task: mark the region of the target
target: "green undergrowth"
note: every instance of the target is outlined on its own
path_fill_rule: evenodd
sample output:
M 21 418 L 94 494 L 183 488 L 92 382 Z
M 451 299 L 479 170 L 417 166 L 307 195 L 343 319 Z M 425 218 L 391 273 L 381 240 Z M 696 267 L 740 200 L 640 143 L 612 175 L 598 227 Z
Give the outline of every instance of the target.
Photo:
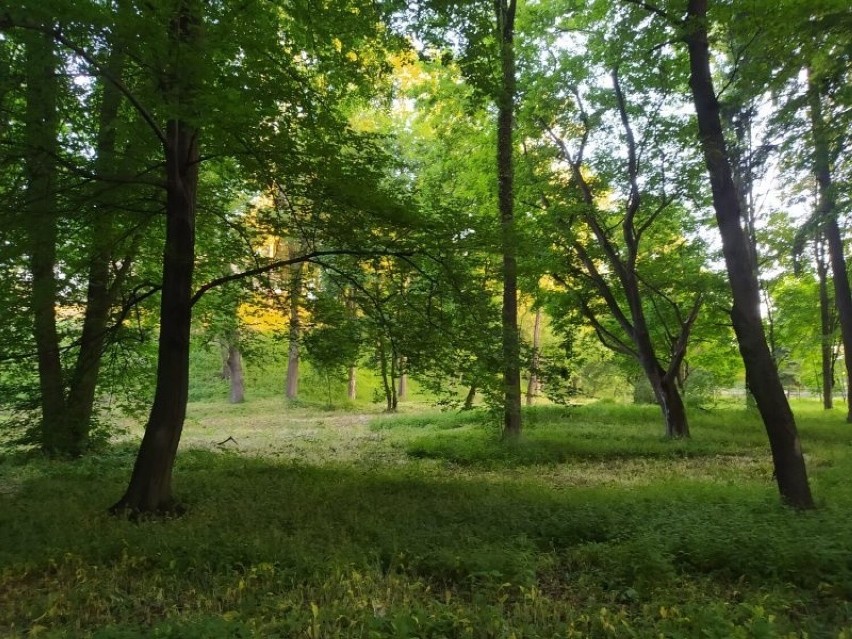
M 0 636 L 133 638 L 137 637 L 579 637 L 852 637 L 852 487 L 852 434 L 838 413 L 827 416 L 805 404 L 798 409 L 818 510 L 800 514 L 778 505 L 762 428 L 753 414 L 731 410 L 695 414 L 690 442 L 662 440 L 655 410 L 609 405 L 537 408 L 526 413 L 525 435 L 516 443 L 501 444 L 489 417 L 475 412 L 410 414 L 397 417 L 357 416 L 341 422 L 324 413 L 277 414 L 261 402 L 255 410 L 229 414 L 240 423 L 212 422 L 213 405 L 192 405 L 186 434 L 190 442 L 231 434 L 242 443 L 241 429 L 263 430 L 262 448 L 211 449 L 192 445 L 181 452 L 175 474 L 176 492 L 189 510 L 181 519 L 130 522 L 106 516 L 106 508 L 119 495 L 133 463 L 134 446 L 128 443 L 74 463 L 50 462 L 33 456 L 0 458 Z

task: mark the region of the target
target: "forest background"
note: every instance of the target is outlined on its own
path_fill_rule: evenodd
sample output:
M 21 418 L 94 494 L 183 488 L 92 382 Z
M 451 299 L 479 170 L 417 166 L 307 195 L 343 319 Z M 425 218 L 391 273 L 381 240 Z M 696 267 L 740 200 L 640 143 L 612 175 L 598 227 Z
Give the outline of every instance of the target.
M 468 451 L 464 442 L 406 443 L 408 455 L 480 460 L 484 452 L 513 459 L 536 441 L 523 419 L 569 419 L 561 408 L 603 399 L 650 405 L 629 414 L 649 426 L 655 453 L 690 450 L 691 426 L 713 413 L 719 422 L 761 421 L 780 502 L 802 512 L 816 507 L 790 396 L 818 398 L 826 412 L 840 399 L 852 409 L 852 299 L 846 262 L 849 198 L 850 11 L 846 2 L 594 1 L 396 2 L 118 1 L 110 2 L 18 2 L 0 10 L 0 195 L 5 213 L 0 249 L 0 436 L 14 469 L 26 458 L 80 471 L 146 421 L 126 491 L 109 510 L 136 519 L 184 512 L 171 484 L 189 401 L 226 401 L 296 415 L 315 409 L 370 413 L 429 403 L 462 412 L 434 423 L 491 425 L 488 437 Z

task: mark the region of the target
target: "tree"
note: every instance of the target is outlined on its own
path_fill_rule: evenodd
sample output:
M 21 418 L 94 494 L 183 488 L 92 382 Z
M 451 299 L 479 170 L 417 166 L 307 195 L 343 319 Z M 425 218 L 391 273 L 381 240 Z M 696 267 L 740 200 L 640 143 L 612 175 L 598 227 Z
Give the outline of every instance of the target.
M 225 15 L 216 15 L 199 0 L 182 0 L 159 26 L 164 34 L 165 73 L 157 79 L 167 117 L 165 130 L 160 130 L 152 116 L 150 126 L 162 143 L 166 167 L 166 236 L 163 265 L 157 383 L 153 404 L 128 488 L 122 498 L 111 508 L 115 512 L 145 513 L 172 510 L 176 507 L 171 486 L 172 471 L 186 410 L 192 304 L 213 286 L 314 258 L 318 251 L 223 277 L 193 289 L 196 207 L 199 174 L 201 125 L 210 119 L 205 107 L 213 102 L 235 107 L 233 120 L 218 114 L 217 123 L 222 126 L 220 138 L 211 137 L 209 147 L 227 157 L 239 156 L 244 170 L 257 186 L 270 184 L 269 168 L 289 168 L 291 172 L 279 174 L 279 178 L 314 194 L 314 201 L 339 199 L 352 209 L 354 191 L 343 190 L 355 181 L 376 191 L 376 176 L 349 170 L 346 160 L 357 153 L 359 140 L 349 133 L 334 108 L 334 80 L 341 61 L 336 46 L 317 52 L 316 68 L 300 66 L 300 56 L 286 57 L 287 64 L 271 52 L 280 50 L 282 30 L 292 38 L 301 33 L 306 47 L 320 40 L 314 32 L 298 32 L 290 21 L 295 18 L 259 3 L 237 9 L 225 7 Z M 311 163 L 288 155 L 300 131 L 300 117 L 294 117 L 299 109 L 312 115 L 313 128 L 320 122 L 324 130 L 306 127 L 318 133 Z M 347 34 L 349 45 L 376 44 L 375 32 L 383 32 L 372 11 L 359 9 L 360 19 Z M 293 88 L 293 77 L 306 82 L 288 96 L 293 111 L 281 113 L 281 87 Z M 318 25 L 306 7 L 295 15 L 311 28 Z M 247 145 L 239 123 L 249 120 L 254 144 Z M 342 73 L 338 80 L 357 80 L 362 69 Z M 246 93 L 256 99 L 249 110 L 244 100 Z M 352 19 L 347 7 L 333 7 L 329 11 L 343 11 Z M 323 64 L 331 61 L 329 74 L 323 77 Z M 317 163 L 324 165 L 325 174 L 314 171 Z M 341 157 L 346 170 L 331 160 Z
M 0 15 L 0 27 L 25 42 L 25 49 L 42 60 L 29 65 L 30 73 L 26 82 L 24 136 L 17 136 L 13 126 L 4 142 L 11 148 L 24 148 L 30 195 L 41 189 L 42 194 L 26 206 L 38 208 L 14 223 L 28 228 L 31 293 L 35 349 L 39 362 L 40 432 L 29 438 L 50 455 L 79 456 L 88 449 L 91 431 L 97 419 L 96 394 L 105 354 L 116 342 L 128 313 L 126 298 L 144 296 L 138 280 L 134 282 L 133 266 L 154 208 L 129 195 L 132 186 L 142 195 L 151 188 L 139 168 L 146 162 L 146 147 L 128 142 L 136 119 L 122 110 L 127 53 L 121 40 L 127 28 L 128 4 L 120 1 L 115 15 L 108 20 L 103 12 L 93 11 L 89 18 L 109 27 L 109 36 L 95 36 L 75 26 L 65 31 L 54 23 L 67 17 L 64 10 L 51 19 L 41 10 L 11 12 Z M 75 93 L 68 74 L 69 54 L 79 57 L 82 74 L 89 67 L 99 69 L 103 76 L 93 81 L 90 94 Z M 82 311 L 57 323 L 57 315 L 61 308 L 79 307 Z M 26 361 L 29 343 L 17 344 L 11 357 Z M 73 127 L 75 135 L 60 135 L 61 128 Z M 80 43 L 98 49 L 98 54 L 88 54 Z M 19 279 L 20 273 L 13 270 L 7 276 Z M 82 282 L 82 286 L 68 287 L 67 282 Z
M 492 101 L 496 108 L 496 163 L 497 205 L 500 224 L 499 248 L 502 262 L 502 293 L 501 332 L 503 389 L 502 393 L 503 435 L 505 439 L 516 439 L 521 433 L 520 339 L 518 321 L 518 231 L 515 219 L 514 152 L 515 113 L 517 98 L 515 27 L 517 8 L 517 0 L 493 0 L 490 18 L 486 12 L 484 3 L 467 1 L 459 3 L 438 0 L 416 3 L 421 13 L 427 14 L 419 20 L 422 32 L 431 41 L 455 48 L 459 56 L 459 68 L 480 96 Z
M 708 32 L 707 0 L 689 0 L 683 36 L 688 48 L 690 64 L 690 83 L 699 129 L 699 139 L 709 174 L 716 217 L 722 239 L 724 257 L 733 296 L 732 320 L 751 387 L 768 435 L 773 456 L 776 480 L 782 497 L 789 505 L 801 509 L 813 508 L 813 503 L 795 421 L 767 343 L 759 310 L 760 304 L 759 288 L 745 234 L 741 224 L 740 198 L 736 189 L 721 123 L 719 107 L 711 71 Z
M 852 388 L 852 291 L 849 280 L 843 242 L 839 225 L 836 198 L 836 188 L 833 183 L 831 165 L 837 158 L 842 148 L 841 144 L 835 144 L 832 150 L 822 106 L 823 96 L 828 91 L 825 80 L 815 79 L 811 70 L 807 90 L 810 115 L 812 148 L 812 169 L 817 185 L 819 196 L 816 215 L 827 241 L 829 258 L 834 284 L 834 299 L 837 310 L 844 349 L 844 357 L 847 374 L 847 388 Z M 852 394 L 847 393 L 847 422 L 852 424 Z
M 617 71 L 612 75 L 616 107 L 623 130 L 627 159 L 625 176 L 629 195 L 620 206 L 623 210 L 614 214 L 600 204 L 604 196 L 583 173 L 584 146 L 589 134 L 589 117 L 582 105 L 583 137 L 576 155 L 551 129 L 550 134 L 559 148 L 561 158 L 569 165 L 573 184 L 581 202 L 578 215 L 601 250 L 599 255 L 581 237 L 571 219 L 562 220 L 562 233 L 568 236 L 572 252 L 581 266 L 574 267 L 568 262 L 568 272 L 584 280 L 605 304 L 605 311 L 595 310 L 588 293 L 577 287 L 579 310 L 592 325 L 604 345 L 637 360 L 649 382 L 664 419 L 667 437 L 684 437 L 689 435 L 686 411 L 678 385 L 681 367 L 685 357 L 690 334 L 703 302 L 698 268 L 693 268 L 687 278 L 692 280 L 698 292 L 690 302 L 676 300 L 674 295 L 665 293 L 663 282 L 654 282 L 649 272 L 653 258 L 642 256 L 640 267 L 640 249 L 653 225 L 663 222 L 670 224 L 674 218 L 663 215 L 673 204 L 674 195 L 667 194 L 664 176 L 661 195 L 649 193 L 640 185 L 640 154 Z M 665 335 L 667 361 L 661 361 L 646 309 L 649 300 Z M 680 244 L 681 264 L 692 250 L 688 243 L 675 237 L 667 240 Z M 608 314 L 617 319 L 618 329 L 611 330 L 601 318 Z M 620 248 L 611 231 L 614 227 L 620 230 L 621 244 Z M 660 238 L 653 245 L 659 247 L 668 243 Z M 670 309 L 664 316 L 661 312 L 661 306 Z M 654 248 L 655 253 L 666 253 L 661 248 Z M 626 339 L 618 337 L 618 330 L 622 331 Z M 554 277 L 567 283 L 559 274 Z M 577 103 L 583 104 L 578 94 Z
M 503 291 L 502 324 L 504 395 L 504 418 L 503 429 L 504 437 L 517 438 L 521 431 L 520 342 L 518 322 L 517 259 L 517 243 L 514 212 L 514 170 L 513 161 L 516 88 L 515 53 L 514 45 L 516 0 L 495 0 L 496 26 L 500 55 L 500 83 L 496 98 L 498 114 L 497 119 L 497 155 L 498 197 L 501 226 L 501 247 L 503 259 Z

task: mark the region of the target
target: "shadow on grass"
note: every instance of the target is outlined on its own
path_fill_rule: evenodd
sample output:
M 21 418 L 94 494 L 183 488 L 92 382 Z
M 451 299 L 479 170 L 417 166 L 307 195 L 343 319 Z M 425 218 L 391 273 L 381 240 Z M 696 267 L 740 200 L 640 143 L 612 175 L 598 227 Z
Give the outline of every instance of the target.
M 148 637 L 148 624 L 175 626 L 160 636 L 301 636 L 320 619 L 342 628 L 336 636 L 354 636 L 347 619 L 381 630 L 372 636 L 400 636 L 399 624 L 430 618 L 435 628 L 432 635 L 413 626 L 407 636 L 464 636 L 460 620 L 481 614 L 480 624 L 495 623 L 510 613 L 529 622 L 525 636 L 535 636 L 545 619 L 583 613 L 596 619 L 604 602 L 617 607 L 635 603 L 630 623 L 645 624 L 645 602 L 691 599 L 695 616 L 718 591 L 762 601 L 767 589 L 801 601 L 817 597 L 825 612 L 811 624 L 817 629 L 847 622 L 842 602 L 852 595 L 852 544 L 848 527 L 849 491 L 838 485 L 832 507 L 802 515 L 779 507 L 773 487 L 754 483 L 735 485 L 672 480 L 635 488 L 567 488 L 491 473 L 466 478 L 450 477 L 416 465 L 375 470 L 353 465 L 307 466 L 195 449 L 179 455 L 175 489 L 189 510 L 181 519 L 134 523 L 106 516 L 105 509 L 120 492 L 134 459 L 127 446 L 75 464 L 46 463 L 13 494 L 0 495 L 0 628 L 25 628 L 43 616 L 61 632 L 119 624 L 102 637 Z M 716 617 L 738 623 L 724 603 L 713 603 Z M 723 626 L 713 637 L 730 636 L 730 627 Z M 694 634 L 706 625 L 696 616 Z M 604 630 L 579 636 L 611 636 Z
M 298 580 L 343 564 L 410 573 L 438 582 L 458 582 L 483 577 L 528 584 L 553 556 L 573 567 L 623 573 L 628 551 L 641 570 L 643 552 L 681 570 L 758 578 L 776 578 L 809 585 L 832 579 L 845 582 L 852 560 L 852 544 L 845 527 L 826 510 L 805 517 L 778 507 L 771 486 L 732 486 L 677 482 L 631 489 L 591 488 L 560 490 L 525 481 L 448 479 L 403 471 L 368 471 L 354 467 L 314 467 L 279 464 L 227 454 L 192 451 L 182 454 L 177 472 L 177 490 L 190 511 L 180 520 L 132 523 L 107 517 L 104 509 L 117 495 L 129 466 L 126 453 L 117 454 L 95 474 L 85 465 L 51 467 L 45 476 L 25 482 L 17 494 L 2 496 L 0 566 L 43 564 L 69 554 L 85 558 L 86 563 L 109 564 L 128 554 L 139 555 L 146 569 L 173 571 L 230 568 L 265 562 L 283 567 Z

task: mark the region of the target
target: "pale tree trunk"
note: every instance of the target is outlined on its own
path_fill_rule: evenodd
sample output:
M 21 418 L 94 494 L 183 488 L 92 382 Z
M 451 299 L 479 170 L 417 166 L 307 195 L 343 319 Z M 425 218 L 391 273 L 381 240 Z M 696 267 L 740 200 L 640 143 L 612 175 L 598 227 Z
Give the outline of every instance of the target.
M 397 396 L 400 401 L 407 399 L 408 393 L 408 375 L 405 368 L 406 365 L 405 358 L 401 357 L 399 358 L 398 387 Z
M 298 390 L 300 355 L 301 323 L 299 314 L 301 302 L 302 274 L 302 263 L 291 266 L 291 276 L 289 296 L 289 321 L 288 356 L 286 378 L 286 398 L 292 400 L 298 396 Z M 296 248 L 291 246 L 291 257 L 296 253 Z
M 497 153 L 498 199 L 501 228 L 501 247 L 503 260 L 502 340 L 504 391 L 504 413 L 503 436 L 510 439 L 520 437 L 521 427 L 520 345 L 518 323 L 517 262 L 517 242 L 514 212 L 514 177 L 513 154 L 514 114 L 516 94 L 516 74 L 514 44 L 515 0 L 496 0 L 495 4 L 501 63 L 501 81 L 497 102 Z
M 357 391 L 357 380 L 356 376 L 357 370 L 355 363 L 352 363 L 348 369 L 348 379 L 347 396 L 350 401 L 354 401 L 356 399 Z M 356 315 L 356 311 L 355 302 L 350 292 L 349 294 L 346 294 L 346 306 L 349 316 L 354 318 Z
M 228 355 L 227 364 L 229 372 L 230 387 L 229 392 L 229 402 L 233 404 L 244 402 L 244 378 L 241 353 L 238 345 L 231 343 L 228 348 Z
M 231 373 L 229 365 L 229 354 L 230 356 L 229 342 L 226 338 L 222 337 L 219 340 L 219 346 L 221 365 L 220 378 L 223 380 L 229 380 Z
M 832 180 L 830 154 L 826 128 L 822 113 L 821 94 L 812 77 L 809 77 L 809 96 L 813 143 L 813 169 L 819 193 L 818 213 L 827 242 L 834 286 L 835 300 L 844 352 L 844 359 L 847 376 L 847 388 L 852 388 L 852 292 L 849 281 L 842 237 L 838 223 L 835 187 Z M 852 393 L 847 393 L 847 422 L 852 423 Z
M 700 141 L 710 180 L 714 207 L 721 236 L 725 261 L 733 296 L 732 320 L 749 381 L 770 442 L 778 488 L 783 500 L 794 508 L 805 509 L 814 507 L 796 425 L 767 342 L 759 310 L 760 290 L 751 260 L 748 242 L 742 226 L 739 199 L 733 180 L 719 113 L 719 105 L 712 78 L 707 30 L 707 0 L 688 0 L 688 31 L 684 37 L 689 50 L 690 82 L 698 123 Z
M 350 366 L 348 370 L 348 383 L 347 396 L 350 401 L 354 401 L 356 398 L 357 391 L 356 372 L 357 370 L 355 366 Z
M 533 332 L 532 353 L 529 377 L 526 395 L 526 402 L 527 406 L 533 405 L 535 397 L 539 394 L 539 385 L 538 370 L 540 363 L 540 345 L 541 335 L 542 313 L 540 306 L 536 311 Z
M 56 266 L 57 221 L 56 168 L 58 123 L 57 104 L 59 63 L 52 37 L 35 31 L 28 31 L 23 35 L 26 57 L 26 108 L 24 120 L 26 197 L 23 213 L 26 227 L 31 279 L 31 308 L 38 367 L 42 417 L 41 440 L 43 450 L 50 454 L 72 454 L 75 446 L 65 418 L 65 397 L 56 313 L 58 285 L 55 272 Z
M 164 250 L 156 388 L 153 404 L 128 487 L 124 495 L 112 508 L 112 512 L 151 513 L 174 511 L 176 507 L 172 491 L 172 472 L 186 412 L 189 375 L 189 356 L 194 260 L 196 205 L 199 163 L 198 129 L 182 119 L 170 119 L 167 123 L 164 143 L 166 182 L 166 237 Z M 172 61 L 168 73 L 170 90 L 169 97 L 191 103 L 199 80 L 178 62 L 179 55 L 190 55 L 200 36 L 203 4 L 198 0 L 180 0 L 170 29 Z

